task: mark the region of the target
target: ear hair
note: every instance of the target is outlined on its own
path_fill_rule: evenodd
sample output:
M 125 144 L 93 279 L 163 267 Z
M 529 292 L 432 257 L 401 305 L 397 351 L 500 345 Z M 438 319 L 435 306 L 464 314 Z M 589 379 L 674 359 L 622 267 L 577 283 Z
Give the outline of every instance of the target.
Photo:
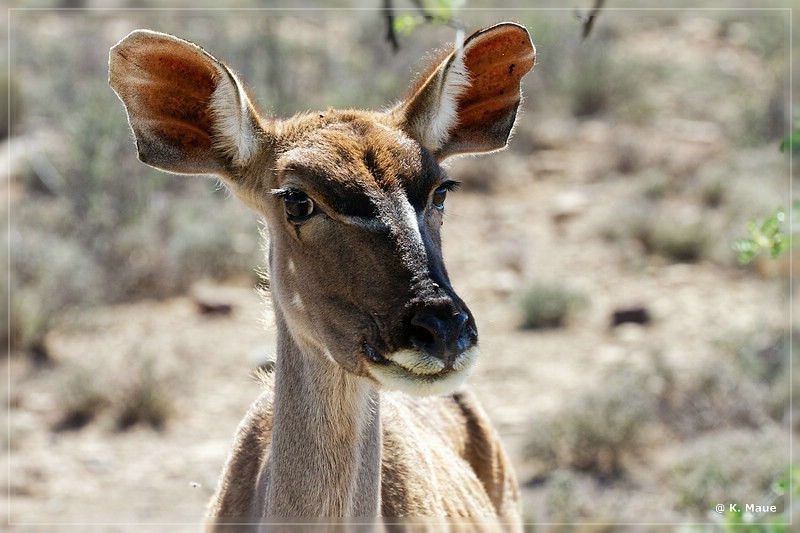
M 209 104 L 210 112 L 214 118 L 214 128 L 218 134 L 214 138 L 214 146 L 223 152 L 238 166 L 243 166 L 251 160 L 258 148 L 258 143 L 251 119 L 256 115 L 242 85 L 226 65 L 215 60 L 215 64 L 220 72 L 220 77 L 228 80 L 228 84 L 220 80 L 211 96 Z
M 450 130 L 458 123 L 458 100 L 470 86 L 471 82 L 470 75 L 466 68 L 464 61 L 463 34 L 460 33 L 456 41 L 457 43 L 455 51 L 451 55 L 447 65 L 433 73 L 426 83 L 430 83 L 432 78 L 437 77 L 442 79 L 432 82 L 439 85 L 438 102 L 432 102 L 423 115 L 416 117 L 414 127 L 421 143 L 433 151 L 439 151 L 448 139 Z

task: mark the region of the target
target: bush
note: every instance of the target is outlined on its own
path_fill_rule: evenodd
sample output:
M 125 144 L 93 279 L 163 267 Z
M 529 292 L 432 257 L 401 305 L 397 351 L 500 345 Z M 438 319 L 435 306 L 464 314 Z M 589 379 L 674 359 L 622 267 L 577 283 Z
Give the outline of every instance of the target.
M 712 241 L 711 235 L 702 222 L 696 222 L 688 224 L 678 222 L 671 220 L 653 220 L 648 224 L 643 225 L 636 234 L 647 253 L 656 254 L 676 262 L 696 262 L 704 258 Z
M 171 378 L 157 369 L 153 359 L 139 357 L 135 354 L 127 354 L 123 361 L 105 361 L 68 363 L 58 375 L 60 408 L 53 426 L 54 431 L 76 430 L 102 418 L 115 430 L 125 430 L 137 425 L 148 426 L 158 430 L 163 429 L 174 412 L 174 401 Z
M 624 473 L 624 459 L 638 457 L 645 443 L 646 431 L 657 410 L 655 396 L 647 392 L 643 378 L 631 373 L 618 375 L 612 374 L 609 388 L 585 393 L 547 419 L 538 422 L 527 443 L 525 453 L 528 458 L 540 462 L 547 470 L 568 469 L 590 473 L 601 478 L 618 477 Z
M 557 470 L 550 475 L 545 484 L 545 507 L 547 510 L 547 516 L 549 521 L 560 523 L 567 523 L 574 522 L 578 517 L 581 506 L 581 500 L 576 475 L 572 472 L 568 470 Z
M 723 352 L 717 360 L 703 364 L 693 371 L 677 373 L 662 360 L 655 361 L 656 372 L 663 384 L 659 396 L 659 417 L 664 426 L 679 437 L 687 437 L 703 432 L 739 427 L 758 428 L 782 418 L 785 396 L 788 392 L 789 386 L 784 369 L 788 359 L 788 353 L 782 334 L 757 332 L 743 337 L 729 337 L 717 343 Z
M 95 369 L 82 366 L 77 366 L 66 371 L 60 388 L 61 412 L 53 430 L 60 431 L 78 429 L 93 421 L 110 403 L 110 399 L 108 391 L 101 387 L 100 380 L 96 379 Z
M 788 434 L 777 427 L 768 427 L 758 433 L 742 430 L 731 430 L 702 437 L 682 448 L 667 476 L 675 498 L 675 504 L 678 508 L 695 512 L 704 516 L 718 503 L 761 503 L 769 492 L 771 484 L 783 474 L 788 456 L 789 447 Z
M 84 249 L 74 240 L 62 239 L 56 234 L 31 229 L 22 233 L 16 231 L 11 233 L 11 255 L 10 332 L 13 348 L 34 353 L 40 361 L 48 359 L 44 336 L 68 310 L 93 302 L 98 294 L 98 280 L 100 276 L 97 267 L 87 256 Z
M 146 359 L 141 362 L 137 372 L 132 374 L 129 382 L 123 385 L 114 405 L 114 418 L 116 426 L 122 430 L 138 424 L 148 425 L 156 429 L 162 429 L 173 412 L 173 400 L 170 394 L 168 385 L 165 380 L 156 374 L 153 361 Z
M 534 282 L 523 288 L 517 297 L 522 316 L 522 329 L 531 329 L 558 328 L 565 325 L 573 314 L 586 305 L 587 299 L 584 294 L 557 283 Z
M 598 34 L 593 39 L 592 46 L 585 46 L 572 50 L 574 61 L 561 70 L 559 82 L 561 92 L 570 98 L 569 105 L 574 116 L 579 117 L 597 115 L 612 110 L 624 110 L 645 105 L 641 102 L 644 92 L 639 90 L 640 80 L 635 66 L 620 60 L 616 60 L 609 40 Z
M 20 92 L 25 101 L 19 109 L 37 111 L 22 118 L 21 130 L 50 132 L 51 143 L 31 147 L 30 168 L 17 171 L 24 189 L 11 207 L 11 287 L 10 332 L 14 349 L 38 354 L 46 359 L 46 333 L 69 311 L 81 307 L 147 298 L 163 298 L 185 291 L 191 283 L 203 278 L 222 279 L 251 272 L 261 260 L 256 217 L 221 191 L 212 194 L 214 183 L 204 178 L 170 176 L 137 162 L 134 146 L 122 106 L 107 85 L 106 50 L 99 51 L 87 33 L 75 28 L 74 49 L 46 40 L 37 54 L 15 58 L 20 62 Z M 103 68 L 103 72 L 81 72 L 81 84 L 75 81 L 76 62 L 88 69 Z M 48 85 L 30 81 L 35 72 L 48 72 Z M 21 24 L 39 24 L 39 17 L 22 17 Z M 29 34 L 20 29 L 21 49 Z M 91 24 L 91 19 L 77 19 L 76 24 Z M 88 59 L 96 55 L 103 56 L 97 62 Z

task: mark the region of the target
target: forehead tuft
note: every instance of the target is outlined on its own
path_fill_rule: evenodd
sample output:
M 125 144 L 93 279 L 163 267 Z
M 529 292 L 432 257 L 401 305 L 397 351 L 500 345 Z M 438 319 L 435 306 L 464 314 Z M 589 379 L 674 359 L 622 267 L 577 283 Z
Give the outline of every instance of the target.
M 402 132 L 385 123 L 381 114 L 350 111 L 330 111 L 306 116 L 294 124 L 291 147 L 279 160 L 279 168 L 299 168 L 310 172 L 316 176 L 334 182 L 345 182 L 352 186 L 354 182 L 360 182 L 363 187 L 386 191 L 401 187 L 405 189 L 414 188 L 417 181 L 426 179 L 431 173 L 437 174 L 438 165 L 431 169 L 432 156 L 415 141 Z

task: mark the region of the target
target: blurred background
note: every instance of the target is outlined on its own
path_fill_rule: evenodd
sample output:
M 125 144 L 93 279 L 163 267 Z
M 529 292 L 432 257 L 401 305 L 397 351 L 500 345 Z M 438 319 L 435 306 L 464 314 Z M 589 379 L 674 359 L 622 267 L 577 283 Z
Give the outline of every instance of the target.
M 451 162 L 448 172 L 464 186 L 449 198 L 443 245 L 452 282 L 477 317 L 483 358 L 470 381 L 510 451 L 523 490 L 524 516 L 532 532 L 562 524 L 710 524 L 713 531 L 756 522 L 758 530 L 777 531 L 790 517 L 791 485 L 800 483 L 800 467 L 791 463 L 790 444 L 800 425 L 790 397 L 797 384 L 791 369 L 793 249 L 788 244 L 793 203 L 790 138 L 798 123 L 792 115 L 791 28 L 791 3 L 673 3 L 669 9 L 641 8 L 642 3 L 606 1 L 585 33 L 593 1 L 566 10 L 554 2 L 499 7 L 490 1 L 426 2 L 427 21 L 413 2 L 394 0 L 396 51 L 388 38 L 382 0 L 303 4 L 310 9 L 251 10 L 271 3 L 241 1 L 222 9 L 162 9 L 147 0 L 111 5 L 90 0 L 14 3 L 4 15 L 1 99 L 11 104 L 0 119 L 3 231 L 10 268 L 0 329 L 8 347 L 3 373 L 8 422 L 1 430 L 9 458 L 9 502 L 0 512 L 10 524 L 108 524 L 108 530 L 132 529 L 144 523 L 196 530 L 239 421 L 259 392 L 251 372 L 274 354 L 271 312 L 255 291 L 264 262 L 258 219 L 210 178 L 166 175 L 138 162 L 123 107 L 107 84 L 107 50 L 136 27 L 167 32 L 197 42 L 240 74 L 265 115 L 279 117 L 332 107 L 383 108 L 399 100 L 434 49 L 454 40 L 453 16 L 469 31 L 506 19 L 526 24 L 537 48 L 537 66 L 524 80 L 524 108 L 508 151 Z M 714 513 L 716 504 L 776 505 L 776 513 Z

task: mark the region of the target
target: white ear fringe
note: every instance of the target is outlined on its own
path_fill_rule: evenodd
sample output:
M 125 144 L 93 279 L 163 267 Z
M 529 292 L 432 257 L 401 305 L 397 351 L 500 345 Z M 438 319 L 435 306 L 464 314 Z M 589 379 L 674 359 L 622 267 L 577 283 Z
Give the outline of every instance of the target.
M 209 102 L 210 109 L 218 135 L 215 141 L 216 147 L 231 157 L 234 163 L 241 166 L 249 162 L 256 152 L 258 143 L 251 120 L 253 113 L 249 106 L 249 100 L 237 78 L 223 65 L 216 63 L 220 78 Z
M 440 88 L 438 103 L 427 118 L 427 126 L 422 128 L 421 137 L 422 144 L 435 151 L 444 146 L 448 139 L 450 132 L 458 124 L 458 99 L 471 85 L 470 77 L 464 62 L 463 31 L 459 29 L 456 39 L 456 48 L 450 63 L 444 70 Z

